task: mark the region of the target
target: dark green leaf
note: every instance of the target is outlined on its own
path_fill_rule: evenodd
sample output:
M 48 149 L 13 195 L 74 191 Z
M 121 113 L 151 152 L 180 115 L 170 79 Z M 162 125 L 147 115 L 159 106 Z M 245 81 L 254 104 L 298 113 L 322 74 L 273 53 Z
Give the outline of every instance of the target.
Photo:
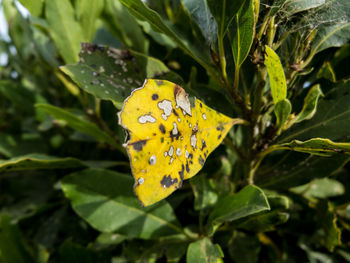
M 244 61 L 248 55 L 252 44 L 255 30 L 254 27 L 254 19 L 253 0 L 246 0 L 244 4 L 240 9 L 238 13 L 236 14 L 232 24 L 233 31 L 229 33 L 233 35 L 232 46 L 232 52 L 234 56 L 236 67 L 240 67 L 240 66 Z
M 47 146 L 39 135 L 32 135 L 28 136 L 25 134 L 21 137 L 8 134 L 4 133 L 0 133 L 0 153 L 5 156 L 9 158 L 34 152 L 38 153 L 42 153 L 47 152 Z
M 246 0 L 237 0 L 233 1 L 227 0 L 220 1 L 212 0 L 207 0 L 209 8 L 217 23 L 219 37 L 222 38 L 233 19 L 245 1 Z
M 288 221 L 289 217 L 289 214 L 284 212 L 276 211 L 270 211 L 272 212 L 265 213 L 258 215 L 250 217 L 242 223 L 238 225 L 237 224 L 237 228 L 243 229 L 248 231 L 261 232 L 271 231 L 275 230 L 275 226 L 282 224 Z
M 0 258 L 3 262 L 10 263 L 34 263 L 36 262 L 33 257 L 30 253 L 28 249 L 27 244 L 25 244 L 21 234 L 20 230 L 17 225 L 11 223 L 11 218 L 6 215 L 0 215 Z
M 291 104 L 288 99 L 284 99 L 277 102 L 274 107 L 274 111 L 276 116 L 276 127 L 279 129 L 283 129 L 284 124 L 285 124 L 289 117 L 291 112 L 292 108 Z
M 209 53 L 209 49 L 206 53 L 196 47 L 192 43 L 184 41 L 182 36 L 180 36 L 168 26 L 164 23 L 162 18 L 156 12 L 149 8 L 140 0 L 120 0 L 130 11 L 133 14 L 138 18 L 142 20 L 145 20 L 151 24 L 154 29 L 165 34 L 178 44 L 178 46 L 195 59 L 200 64 L 207 69 L 209 69 L 210 62 Z
M 343 23 L 339 23 L 335 25 L 330 26 L 319 29 L 311 47 L 312 51 L 312 54 L 315 54 L 324 50 L 331 47 L 339 47 L 347 43 L 350 39 L 350 22 L 345 22 Z
M 92 40 L 96 30 L 96 23 L 97 19 L 102 11 L 104 3 L 104 1 L 98 0 L 77 0 L 75 4 L 76 5 L 77 17 L 80 23 L 83 32 L 84 40 L 85 41 L 90 41 Z
M 98 169 L 90 169 L 72 174 L 66 177 L 62 182 L 62 188 L 66 196 L 71 200 L 73 208 L 76 212 L 97 230 L 105 232 L 116 232 L 131 237 L 145 238 L 145 239 L 178 234 L 182 234 L 182 230 L 178 223 L 176 218 L 170 205 L 165 200 L 147 208 L 142 208 L 133 193 L 133 180 L 131 176 L 126 175 L 106 170 Z
M 213 44 L 216 42 L 217 36 L 217 25 L 210 11 L 206 0 L 182 0 L 183 4 L 199 27 L 208 44 Z
M 78 61 L 78 55 L 80 48 L 80 44 L 83 40 L 83 34 L 79 23 L 75 19 L 74 10 L 69 0 L 50 0 L 45 2 L 45 12 L 46 18 L 50 28 L 50 33 L 65 62 L 68 63 L 74 63 Z
M 210 229 L 209 233 L 213 233 L 220 224 L 224 222 L 228 222 L 240 219 L 263 211 L 270 210 L 270 206 L 264 193 L 261 189 L 253 185 L 249 185 L 244 188 L 239 192 L 235 194 L 230 194 L 217 202 L 217 204 L 214 209 L 211 213 L 208 220 L 208 224 Z
M 0 172 L 6 172 L 23 170 L 44 169 L 61 169 L 77 167 L 84 167 L 88 166 L 76 158 L 64 157 L 66 158 L 61 158 L 39 154 L 27 154 L 29 155 L 15 157 L 11 159 L 7 160 L 0 160 Z
M 213 244 L 210 240 L 210 239 L 206 237 L 198 241 L 191 243 L 188 248 L 186 258 L 186 262 L 191 263 L 200 263 L 204 262 L 209 263 L 213 263 L 218 262 L 218 260 L 224 256 L 223 252 L 218 244 Z
M 231 257 L 235 263 L 245 262 L 246 263 L 257 263 L 259 259 L 259 255 L 261 248 L 261 244 L 259 240 L 256 236 L 245 234 L 241 232 L 237 232 L 235 236 L 231 241 L 229 245 L 229 252 L 231 256 Z
M 102 130 L 98 128 L 98 126 L 92 123 L 82 119 L 78 117 L 67 111 L 49 104 L 36 104 L 35 107 L 51 115 L 56 119 L 65 121 L 69 126 L 76 130 L 87 134 L 96 139 L 100 142 L 104 142 L 109 144 L 115 147 L 119 147 L 116 142 L 116 140 Z
M 288 14 L 289 15 L 291 15 L 311 9 L 325 5 L 326 1 L 324 0 L 284 0 L 285 4 L 284 3 L 284 8 Z
M 287 190 L 291 187 L 301 185 L 310 182 L 312 179 L 325 177 L 330 175 L 345 165 L 350 158 L 346 155 L 337 155 L 330 157 L 311 156 L 307 154 L 292 152 L 282 154 L 280 153 L 272 156 L 266 160 L 271 166 L 266 170 L 262 167 L 261 171 L 257 176 L 255 181 L 258 186 L 271 189 Z
M 277 141 L 279 143 L 288 142 L 294 139 L 301 140 L 307 140 L 314 137 L 327 138 L 334 141 L 343 139 L 350 134 L 350 110 L 349 103 L 350 97 L 349 88 L 350 80 L 336 85 L 319 103 L 317 112 L 312 119 L 295 125 L 284 133 L 280 137 Z
M 135 52 L 130 52 L 126 50 L 120 50 L 109 47 L 83 43 L 80 55 L 80 61 L 76 64 L 59 67 L 63 72 L 71 77 L 82 89 L 98 98 L 112 101 L 117 108 L 121 109 L 124 101 L 131 93 L 132 90 L 140 87 L 146 78 L 151 78 L 156 77 L 172 81 L 176 81 L 180 86 L 182 81 L 180 77 L 170 71 L 160 60 Z
M 218 194 L 215 192 L 213 184 L 207 177 L 202 174 L 202 175 L 191 178 L 190 183 L 192 187 L 195 196 L 194 207 L 195 210 L 202 210 L 207 209 L 211 207 L 216 203 L 218 198 Z

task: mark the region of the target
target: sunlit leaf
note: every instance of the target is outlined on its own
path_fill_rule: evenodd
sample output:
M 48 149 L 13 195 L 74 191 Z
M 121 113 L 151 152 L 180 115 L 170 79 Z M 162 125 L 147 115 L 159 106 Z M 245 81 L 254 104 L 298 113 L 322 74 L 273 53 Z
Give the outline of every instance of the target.
M 305 141 L 294 140 L 288 143 L 281 144 L 273 146 L 271 146 L 276 148 L 274 149 L 286 149 L 308 153 L 314 154 L 318 154 L 323 156 L 327 156 L 331 155 L 335 153 L 341 153 L 350 154 L 350 143 L 348 143 L 334 142 L 328 139 L 320 138 L 315 138 Z
M 314 115 L 316 112 L 318 101 L 321 95 L 322 97 L 323 95 L 319 85 L 314 85 L 309 91 L 307 95 L 304 100 L 304 104 L 302 109 L 300 113 L 296 116 L 295 121 L 296 123 L 300 122 L 304 120 L 311 119 Z
M 130 237 L 149 238 L 155 238 L 170 235 L 182 234 L 182 230 L 178 222 L 170 205 L 165 200 L 148 208 L 141 207 L 132 192 L 133 179 L 128 175 L 101 169 L 88 169 L 69 175 L 62 180 L 62 187 L 65 194 L 71 200 L 73 208 L 76 212 L 97 230 L 105 232 L 116 232 Z
M 80 22 L 84 37 L 85 42 L 86 41 L 90 41 L 92 40 L 95 33 L 96 27 L 96 22 L 103 8 L 104 2 L 105 1 L 95 0 L 79 0 L 77 1 L 76 2 L 76 7 L 77 15 L 79 22 Z
M 206 237 L 202 239 L 197 241 L 190 244 L 188 248 L 186 258 L 186 262 L 193 263 L 200 263 L 198 262 L 208 263 L 221 262 L 218 260 L 224 256 L 223 252 L 218 244 L 213 244 L 209 238 Z
M 78 55 L 80 47 L 80 42 L 83 41 L 83 35 L 82 30 L 79 23 L 75 20 L 75 16 L 73 7 L 69 0 L 51 0 L 45 2 L 45 13 L 47 21 L 50 27 L 50 33 L 65 62 L 68 63 L 73 63 L 78 61 Z
M 166 197 L 182 185 L 182 181 L 195 175 L 203 166 L 208 155 L 218 146 L 235 123 L 242 123 L 242 120 L 230 118 L 211 109 L 196 98 L 191 103 L 185 90 L 173 83 L 167 81 L 148 79 L 142 88 L 135 90 L 125 102 L 123 109 L 119 114 L 120 124 L 129 131 L 131 137 L 125 146 L 128 152 L 135 181 L 135 192 L 142 204 L 146 206 L 156 202 Z
M 265 60 L 264 62 L 268 72 L 271 90 L 272 95 L 274 103 L 276 104 L 280 101 L 284 99 L 286 99 L 287 92 L 287 88 L 285 76 L 284 72 L 283 67 L 277 54 L 269 46 L 265 46 Z

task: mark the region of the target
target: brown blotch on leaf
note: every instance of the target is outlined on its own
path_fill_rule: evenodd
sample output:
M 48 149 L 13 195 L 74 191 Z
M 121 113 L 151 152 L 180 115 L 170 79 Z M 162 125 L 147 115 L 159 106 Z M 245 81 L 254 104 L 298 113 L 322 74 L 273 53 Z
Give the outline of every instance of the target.
M 207 143 L 203 140 L 202 139 L 202 144 L 201 151 L 205 150 L 203 149 L 207 147 L 206 144 Z
M 204 166 L 205 160 L 201 157 L 203 156 L 199 156 L 199 157 L 198 161 L 201 166 Z
M 160 86 L 164 84 L 164 81 L 162 80 L 157 80 L 155 81 L 158 86 Z
M 191 105 L 189 100 L 188 95 L 184 89 L 177 85 L 175 85 L 174 90 L 174 95 L 177 106 L 178 106 L 187 114 L 191 116 L 192 116 L 191 109 Z
M 164 135 L 166 131 L 164 125 L 162 124 L 159 125 L 159 129 Z
M 92 52 L 99 51 L 103 52 L 105 51 L 105 47 L 101 45 L 86 43 L 81 43 L 82 52 L 83 51 L 88 52 L 86 51 Z
M 129 144 L 130 146 L 131 144 L 136 151 L 141 151 L 144 145 L 146 145 L 147 140 L 139 140 L 141 141 L 137 141 Z
M 176 117 L 179 117 L 178 113 L 174 110 L 176 109 L 173 109 L 173 112 Z
M 186 164 L 186 172 L 189 173 L 190 171 L 188 161 Z
M 184 172 L 185 168 L 183 164 L 182 165 L 182 169 L 180 172 L 179 170 L 179 174 L 182 181 L 184 177 Z
M 160 182 L 162 186 L 168 188 L 174 184 L 175 184 L 179 181 L 178 180 L 177 178 L 173 179 L 172 179 L 170 175 L 164 175 L 161 181 Z
M 179 139 L 181 135 L 180 131 L 179 130 L 175 136 L 171 130 L 170 132 L 170 136 L 172 143 L 174 141 L 174 137 L 177 141 Z
M 152 96 L 152 100 L 157 100 L 159 98 L 158 94 L 153 94 Z
M 224 129 L 224 125 L 222 123 L 218 123 L 220 124 L 216 127 L 216 130 L 221 131 L 225 130 Z

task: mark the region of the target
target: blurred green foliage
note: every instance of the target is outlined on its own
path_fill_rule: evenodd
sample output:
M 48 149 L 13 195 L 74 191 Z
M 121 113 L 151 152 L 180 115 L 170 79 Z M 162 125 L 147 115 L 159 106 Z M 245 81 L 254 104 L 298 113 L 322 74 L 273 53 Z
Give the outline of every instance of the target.
M 39 262 L 250 262 L 350 262 L 350 170 L 348 165 L 350 141 L 350 4 L 348 0 L 283 0 L 265 1 L 254 0 L 226 1 L 198 0 L 2 0 L 1 5 L 9 29 L 9 40 L 0 39 L 0 54 L 3 59 L 0 72 L 0 263 Z M 166 79 L 177 83 L 215 109 L 230 116 L 245 119 L 250 125 L 234 127 L 224 142 L 208 159 L 202 171 L 165 200 L 146 208 L 141 207 L 132 191 L 133 182 L 126 152 L 122 146 L 127 136 L 118 124 L 117 113 L 132 90 L 141 86 L 146 78 Z M 30 13 L 25 18 L 19 9 L 22 4 Z

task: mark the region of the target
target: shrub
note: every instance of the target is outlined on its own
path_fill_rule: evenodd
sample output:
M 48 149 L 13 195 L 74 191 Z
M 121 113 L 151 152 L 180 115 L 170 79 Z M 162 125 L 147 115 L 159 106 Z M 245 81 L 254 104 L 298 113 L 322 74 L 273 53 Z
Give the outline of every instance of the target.
M 139 0 L 3 0 L 1 5 L 9 30 L 9 38 L 0 39 L 0 158 L 0 262 L 31 262 L 326 262 L 350 262 L 349 245 L 350 213 L 349 199 L 350 107 L 350 72 L 348 68 L 350 53 L 350 6 L 348 0 L 277 0 L 273 1 L 245 0 L 228 1 L 192 0 L 143 1 Z M 182 187 L 170 195 L 164 190 L 175 182 L 170 176 L 147 190 L 135 190 L 139 197 L 155 195 L 160 201 L 143 208 L 133 191 L 133 170 L 137 187 L 143 183 L 132 159 L 130 168 L 128 155 L 123 145 L 129 138 L 118 122 L 117 112 L 124 111 L 123 105 L 133 90 L 142 86 L 146 79 L 157 79 L 164 91 L 174 83 L 184 88 L 191 98 L 195 97 L 216 111 L 210 122 L 213 128 L 222 129 L 219 112 L 233 119 L 227 137 L 205 134 L 212 145 L 220 144 L 212 154 L 198 161 L 202 166 L 197 175 L 183 182 L 184 165 L 180 158 L 174 169 L 182 167 L 182 177 L 176 177 L 176 187 Z M 204 139 L 199 115 L 187 115 L 186 119 L 198 124 L 198 129 L 183 135 L 185 141 L 195 134 Z M 145 163 L 144 169 L 149 169 L 147 154 L 141 143 L 136 147 L 137 157 Z M 150 97 L 140 97 L 138 107 L 152 110 Z M 177 174 L 172 167 L 160 162 L 162 173 Z M 140 128 L 138 141 L 150 130 Z M 157 151 L 163 149 L 158 141 L 152 148 Z M 127 120 L 134 118 L 133 114 L 126 115 Z M 164 175 L 154 174 L 152 179 Z M 26 16 L 23 7 L 30 13 Z M 173 125 L 165 120 L 164 125 Z M 164 136 L 169 141 L 174 137 Z

